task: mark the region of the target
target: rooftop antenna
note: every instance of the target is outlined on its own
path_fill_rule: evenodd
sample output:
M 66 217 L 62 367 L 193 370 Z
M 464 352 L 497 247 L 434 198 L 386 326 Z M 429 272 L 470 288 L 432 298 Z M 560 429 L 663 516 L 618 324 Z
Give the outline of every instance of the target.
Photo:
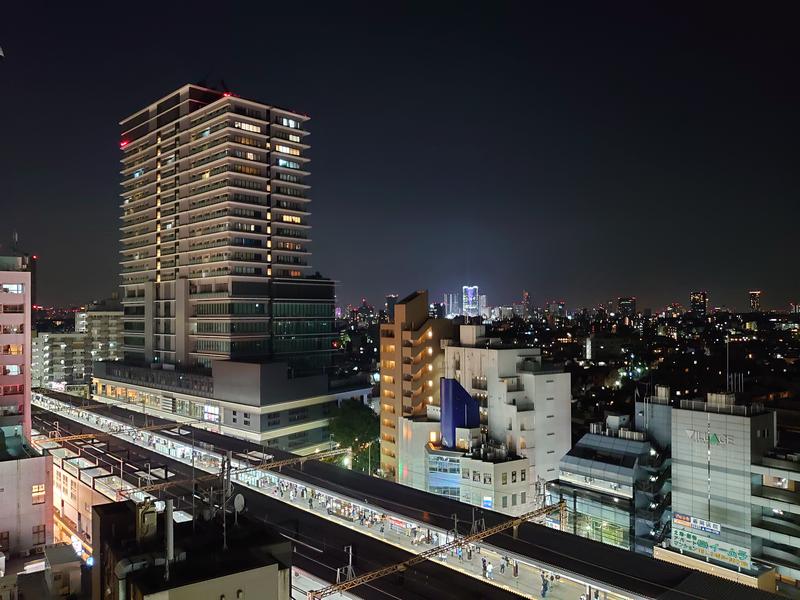
M 18 243 L 18 237 L 19 239 L 18 233 L 15 229 L 12 234 L 12 250 L 16 252 L 17 251 Z

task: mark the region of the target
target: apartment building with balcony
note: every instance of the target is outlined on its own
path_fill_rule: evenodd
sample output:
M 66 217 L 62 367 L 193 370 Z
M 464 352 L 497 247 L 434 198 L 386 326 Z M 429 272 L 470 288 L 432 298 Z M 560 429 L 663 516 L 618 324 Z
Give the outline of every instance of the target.
M 440 406 L 428 405 L 424 415 L 403 416 L 399 419 L 401 432 L 398 441 L 399 468 L 397 481 L 402 484 L 483 508 L 487 508 L 511 515 L 519 515 L 530 509 L 533 499 L 528 497 L 529 485 L 527 478 L 529 467 L 528 459 L 510 452 L 504 444 L 488 439 L 480 423 L 479 403 L 455 380 L 442 377 L 440 381 Z
M 77 385 L 88 383 L 92 370 L 92 359 L 90 341 L 86 333 L 77 333 L 73 332 L 61 333 L 40 332 L 33 335 L 31 339 L 32 349 L 31 378 L 33 387 L 59 387 Z
M 427 289 L 413 293 L 395 303 L 393 322 L 380 324 L 380 422 L 381 468 L 385 477 L 399 481 L 402 474 L 402 468 L 398 456 L 398 439 L 402 417 L 424 416 L 429 406 L 440 406 L 440 392 L 439 378 L 443 375 L 443 352 L 440 340 L 452 337 L 453 326 L 451 320 L 430 318 Z
M 31 420 L 30 410 L 31 376 L 31 274 L 23 257 L 1 257 L 0 264 L 5 270 L 0 270 L 0 426 L 6 436 L 20 436 L 27 440 L 30 436 Z
M 287 361 L 296 372 L 318 371 L 329 364 L 333 341 L 334 282 L 313 273 L 310 261 L 310 196 L 306 115 L 197 85 L 186 85 L 121 121 L 121 274 L 124 306 L 122 352 L 125 362 L 185 369 L 210 369 L 214 360 L 278 359 Z
M 88 338 L 90 356 L 92 361 L 119 361 L 122 357 L 123 309 L 117 298 L 113 298 L 94 303 L 83 310 L 77 312 L 75 318 L 75 332 L 86 334 Z
M 444 342 L 444 376 L 458 381 L 480 404 L 481 423 L 488 439 L 505 447 L 508 453 L 526 458 L 530 464 L 526 478 L 530 489 L 527 495 L 530 503 L 542 498 L 544 492 L 543 483 L 557 478 L 560 458 L 571 448 L 571 378 L 560 365 L 543 363 L 540 349 L 503 345 L 497 340 L 485 337 L 485 327 L 481 325 L 461 325 L 458 339 Z

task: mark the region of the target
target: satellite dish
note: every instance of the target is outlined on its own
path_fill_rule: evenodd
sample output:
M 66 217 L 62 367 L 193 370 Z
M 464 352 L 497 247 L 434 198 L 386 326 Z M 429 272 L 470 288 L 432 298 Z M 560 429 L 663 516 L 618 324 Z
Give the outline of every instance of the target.
M 245 506 L 245 500 L 242 494 L 238 493 L 234 498 L 233 504 L 236 514 L 241 513 Z

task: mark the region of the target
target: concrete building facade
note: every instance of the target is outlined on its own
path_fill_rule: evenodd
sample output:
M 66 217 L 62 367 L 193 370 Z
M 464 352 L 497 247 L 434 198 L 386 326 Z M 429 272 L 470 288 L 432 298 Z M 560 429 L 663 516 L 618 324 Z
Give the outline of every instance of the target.
M 52 544 L 53 538 L 52 462 L 50 457 L 37 455 L 28 449 L 17 444 L 21 451 L 13 454 L 6 453 L 0 460 L 0 547 L 7 556 L 27 556 L 41 552 L 46 544 Z
M 285 363 L 246 363 L 234 361 L 214 361 L 211 375 L 138 367 L 122 363 L 106 362 L 97 363 L 92 382 L 92 396 L 96 401 L 119 403 L 130 409 L 181 422 L 192 421 L 194 425 L 232 436 L 301 454 L 328 448 L 330 443 L 329 420 L 333 410 L 345 399 L 354 399 L 367 404 L 372 387 L 359 382 L 330 382 L 325 374 L 292 378 Z
M 89 342 L 89 351 L 92 362 L 101 361 L 114 361 L 122 359 L 123 310 L 121 306 L 115 306 L 108 302 L 91 305 L 87 310 L 77 312 L 75 319 L 75 332 L 87 334 Z
M 86 333 L 59 333 L 41 332 L 32 336 L 32 361 L 31 365 L 32 375 L 32 386 L 37 387 L 47 387 L 87 383 L 92 371 L 92 358 L 90 341 Z
M 398 480 L 398 437 L 400 433 L 400 419 L 405 416 L 426 416 L 428 406 L 439 407 L 439 379 L 443 374 L 443 352 L 440 341 L 452 336 L 452 321 L 445 319 L 434 319 L 429 317 L 428 291 L 417 291 L 395 303 L 393 322 L 380 325 L 380 425 L 381 469 L 385 477 Z
M 31 380 L 31 363 L 32 353 L 30 337 L 31 333 L 31 274 L 22 260 L 18 261 L 5 260 L 6 268 L 14 268 L 18 270 L 0 270 L 0 426 L 6 436 L 18 435 L 26 439 L 30 438 L 31 422 L 30 408 Z
M 187 84 L 121 121 L 122 180 L 121 269 L 124 313 L 123 358 L 128 363 L 210 369 L 214 360 L 278 359 L 287 361 L 295 371 L 318 371 L 329 366 L 333 343 L 334 282 L 312 273 L 310 261 L 310 223 L 306 115 L 240 97 L 229 92 Z
M 541 494 L 543 490 L 535 490 L 536 484 L 558 478 L 559 460 L 571 447 L 571 378 L 560 366 L 543 364 L 540 350 L 535 348 L 505 347 L 485 337 L 485 327 L 465 325 L 460 327 L 460 340 L 456 343 L 445 343 L 444 376 L 456 380 L 480 403 L 482 419 L 489 440 L 505 446 L 508 452 L 528 459 L 531 468 L 527 479 L 531 488 L 531 495 Z

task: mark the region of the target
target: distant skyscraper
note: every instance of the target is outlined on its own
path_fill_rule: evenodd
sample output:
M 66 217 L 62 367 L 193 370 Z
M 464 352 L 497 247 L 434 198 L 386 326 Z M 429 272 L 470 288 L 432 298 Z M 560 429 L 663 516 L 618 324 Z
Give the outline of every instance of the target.
M 524 320 L 529 320 L 532 316 L 533 313 L 532 302 L 530 295 L 527 291 L 523 290 L 522 297 L 522 315 L 521 315 Z
M 704 291 L 695 291 L 690 293 L 690 311 L 697 317 L 703 318 L 707 315 L 708 309 L 708 293 Z
M 386 296 L 385 305 L 387 316 L 390 322 L 393 322 L 394 318 L 394 308 L 398 298 L 398 294 L 390 294 Z
M 617 299 L 617 309 L 620 316 L 624 318 L 632 319 L 636 314 L 636 297 L 621 297 Z
M 480 307 L 479 290 L 478 286 L 462 286 L 462 313 L 466 316 L 472 317 L 480 315 Z
M 445 319 L 447 314 L 445 306 L 443 303 L 431 303 L 429 309 L 429 314 L 430 318 L 435 319 Z
M 479 296 L 479 312 L 480 316 L 487 318 L 490 316 L 488 308 L 488 304 L 487 297 L 484 293 Z
M 460 298 L 457 293 L 445 293 L 443 303 L 445 307 L 446 314 L 453 316 L 461 314 L 461 307 Z
M 759 312 L 761 309 L 760 298 L 762 294 L 762 290 L 754 290 L 749 292 L 749 299 L 750 309 L 755 312 Z

